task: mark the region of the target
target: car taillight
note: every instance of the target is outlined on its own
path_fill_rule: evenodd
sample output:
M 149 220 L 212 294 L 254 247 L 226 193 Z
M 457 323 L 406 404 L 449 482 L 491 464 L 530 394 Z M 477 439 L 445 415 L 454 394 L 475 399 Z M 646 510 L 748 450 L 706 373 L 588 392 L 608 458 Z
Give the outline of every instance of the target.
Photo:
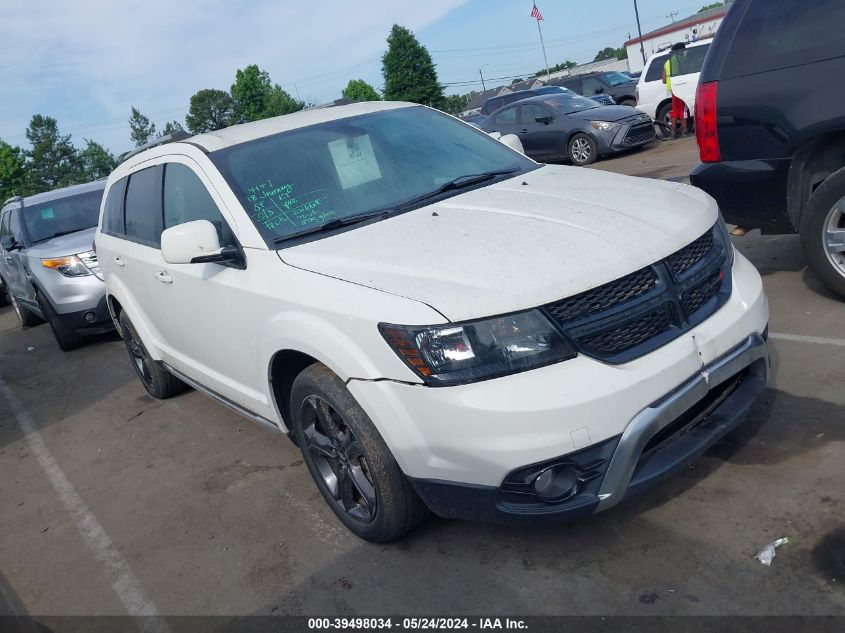
M 700 159 L 703 163 L 721 161 L 717 124 L 717 98 L 718 82 L 712 82 L 708 83 L 701 83 L 697 86 L 695 109 L 695 119 L 696 137 L 700 153 Z

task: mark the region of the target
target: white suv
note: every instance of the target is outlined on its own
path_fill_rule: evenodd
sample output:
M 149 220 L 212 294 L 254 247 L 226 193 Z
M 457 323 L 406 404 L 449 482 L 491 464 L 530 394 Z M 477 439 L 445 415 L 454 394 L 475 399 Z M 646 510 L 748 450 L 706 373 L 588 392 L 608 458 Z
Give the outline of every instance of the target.
M 759 274 L 731 245 L 713 199 L 693 187 L 534 162 L 474 128 L 435 110 L 410 104 L 381 102 L 317 109 L 229 128 L 143 151 L 121 164 L 109 178 L 96 243 L 106 280 L 109 305 L 139 376 L 151 396 L 165 399 L 190 384 L 265 426 L 292 435 L 326 501 L 344 524 L 366 540 L 388 541 L 411 529 L 430 510 L 442 516 L 502 521 L 585 516 L 607 508 L 687 463 L 737 424 L 766 384 L 768 361 L 765 340 L 768 309 Z
M 708 39 L 689 44 L 683 49 L 675 51 L 664 51 L 651 56 L 640 76 L 637 87 L 637 108 L 647 114 L 653 119 L 669 124 L 669 116 L 671 112 L 671 96 L 662 80 L 662 73 L 664 66 L 670 55 L 675 55 L 679 60 L 679 72 L 671 78 L 675 94 L 684 101 L 691 116 L 694 111 L 696 91 L 701 69 L 712 40 Z

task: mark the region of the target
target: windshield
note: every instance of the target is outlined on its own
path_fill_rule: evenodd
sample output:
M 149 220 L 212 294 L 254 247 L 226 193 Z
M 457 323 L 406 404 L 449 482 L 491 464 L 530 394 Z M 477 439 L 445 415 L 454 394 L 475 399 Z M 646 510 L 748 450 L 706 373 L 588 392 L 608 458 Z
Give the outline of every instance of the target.
M 611 86 L 616 86 L 624 83 L 628 83 L 632 81 L 632 78 L 628 76 L 618 72 L 607 72 L 604 76 L 605 81 Z
M 91 228 L 97 226 L 103 189 L 98 190 L 57 199 L 51 201 L 24 207 L 22 211 L 23 220 L 32 243 L 42 242 L 53 237 Z
M 241 202 L 269 247 L 284 238 L 327 223 L 394 208 L 409 200 L 425 195 L 462 176 L 510 170 L 520 173 L 537 167 L 535 163 L 488 136 L 444 114 L 422 107 L 407 107 L 327 122 L 255 140 L 213 152 L 210 156 Z
M 562 114 L 568 114 L 601 107 L 596 101 L 573 93 L 555 95 L 544 100 L 544 103 Z

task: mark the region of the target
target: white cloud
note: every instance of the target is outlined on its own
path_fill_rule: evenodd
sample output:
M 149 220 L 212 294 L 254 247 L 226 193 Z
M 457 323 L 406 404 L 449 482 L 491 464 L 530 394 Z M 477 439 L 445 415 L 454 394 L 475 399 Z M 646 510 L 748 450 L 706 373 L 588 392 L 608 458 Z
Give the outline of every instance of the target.
M 10 142 L 26 142 L 21 136 L 30 116 L 38 111 L 58 118 L 60 126 L 73 134 L 79 145 L 83 136 L 99 139 L 117 150 L 126 149 L 128 133 L 125 122 L 132 104 L 158 121 L 184 117 L 190 95 L 203 88 L 229 89 L 236 69 L 254 63 L 269 71 L 274 81 L 307 99 L 326 100 L 336 97 L 347 79 L 359 76 L 378 78 L 379 62 L 391 24 L 398 23 L 417 31 L 441 17 L 466 0 L 282 1 L 278 0 L 181 2 L 177 0 L 124 1 L 86 0 L 71 2 L 33 0 L 4 8 L 4 51 L 0 59 L 4 84 L 12 87 L 0 104 L 0 130 Z

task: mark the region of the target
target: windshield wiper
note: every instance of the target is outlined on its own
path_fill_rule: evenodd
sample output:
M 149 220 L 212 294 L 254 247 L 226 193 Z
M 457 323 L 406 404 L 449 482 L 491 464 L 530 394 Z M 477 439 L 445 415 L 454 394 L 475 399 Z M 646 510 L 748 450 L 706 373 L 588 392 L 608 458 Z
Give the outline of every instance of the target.
M 293 239 L 307 235 L 338 229 L 366 221 L 376 217 L 387 217 L 388 212 L 383 211 L 378 212 L 363 214 L 341 218 L 333 219 L 320 225 L 315 226 L 291 234 L 278 237 L 274 239 L 274 244 L 278 244 Z
M 520 168 L 514 168 L 512 169 L 502 170 L 463 175 L 453 179 L 445 183 L 434 190 L 407 200 L 391 209 L 391 212 L 400 212 L 427 200 L 437 197 L 449 191 L 461 189 L 490 180 L 498 176 L 516 173 Z

